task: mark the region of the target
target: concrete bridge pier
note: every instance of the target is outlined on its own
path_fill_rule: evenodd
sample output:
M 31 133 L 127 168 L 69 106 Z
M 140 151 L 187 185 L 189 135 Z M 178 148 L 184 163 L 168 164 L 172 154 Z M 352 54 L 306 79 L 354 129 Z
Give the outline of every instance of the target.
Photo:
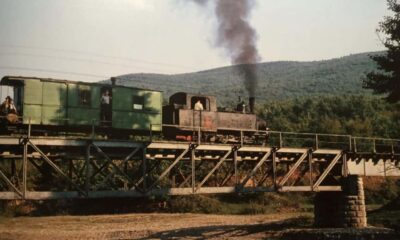
M 315 218 L 314 223 L 316 227 L 346 227 L 361 228 L 367 226 L 367 221 L 365 203 L 365 198 L 362 178 L 357 175 L 351 175 L 342 178 L 342 192 L 319 192 L 316 194 L 314 204 L 315 204 L 314 213 Z

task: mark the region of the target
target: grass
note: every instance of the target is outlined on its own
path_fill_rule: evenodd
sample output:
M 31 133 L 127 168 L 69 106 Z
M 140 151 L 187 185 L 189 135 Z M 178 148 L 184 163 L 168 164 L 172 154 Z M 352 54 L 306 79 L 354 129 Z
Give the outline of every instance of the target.
M 392 228 L 397 230 L 400 231 L 400 210 L 393 210 L 379 209 L 368 213 L 368 224 L 378 227 L 383 227 Z
M 392 228 L 398 230 L 396 231 L 400 231 L 400 196 L 399 196 L 388 203 L 380 207 L 368 212 L 368 219 L 369 223 L 375 226 Z
M 312 212 L 312 206 L 311 197 L 305 194 L 281 193 L 258 193 L 256 194 L 238 194 L 216 195 L 199 195 L 177 196 L 170 196 L 166 198 L 127 199 L 90 199 L 62 200 L 10 202 L 3 204 L 0 210 L 0 215 L 12 217 L 15 216 L 43 216 L 66 215 L 108 214 L 133 213 L 167 212 L 172 213 L 196 213 L 219 214 L 251 215 L 281 212 Z
M 5 222 L 10 219 L 10 218 L 3 216 L 0 215 L 0 224 L 4 223 Z
M 277 193 L 259 193 L 257 194 L 248 194 L 236 195 L 230 194 L 226 195 L 210 196 L 199 195 L 174 197 L 169 200 L 169 205 L 168 212 L 175 212 L 200 213 L 227 214 L 235 214 L 244 215 L 248 214 L 252 215 L 259 214 L 264 214 L 280 212 L 310 212 L 313 208 L 308 195 L 300 194 L 291 194 L 287 193 L 283 194 Z

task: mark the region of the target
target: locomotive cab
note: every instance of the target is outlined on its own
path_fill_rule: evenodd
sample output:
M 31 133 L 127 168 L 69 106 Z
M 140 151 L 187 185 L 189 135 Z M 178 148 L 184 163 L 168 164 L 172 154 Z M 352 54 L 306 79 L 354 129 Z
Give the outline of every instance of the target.
M 169 105 L 163 107 L 163 123 L 167 125 L 178 125 L 183 128 L 193 129 L 196 128 L 205 128 L 210 131 L 216 131 L 215 118 L 215 113 L 217 110 L 216 102 L 216 98 L 212 96 L 180 92 L 172 95 L 169 100 Z M 200 102 L 204 110 L 199 111 L 195 110 L 195 106 L 197 102 Z
M 172 95 L 169 100 L 169 106 L 173 106 L 176 109 L 181 109 L 194 110 L 194 106 L 198 100 L 199 101 L 200 101 L 204 108 L 204 111 L 217 111 L 216 100 L 216 98 L 212 96 L 197 94 L 179 92 Z

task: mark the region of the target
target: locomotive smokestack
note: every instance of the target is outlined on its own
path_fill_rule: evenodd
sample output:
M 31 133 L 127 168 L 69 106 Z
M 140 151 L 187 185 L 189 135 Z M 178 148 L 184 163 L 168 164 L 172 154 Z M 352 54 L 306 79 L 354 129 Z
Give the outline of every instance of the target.
M 250 113 L 254 113 L 255 101 L 255 97 L 250 97 L 249 99 L 249 103 Z
M 116 84 L 117 78 L 115 77 L 111 77 L 111 82 L 112 86 L 115 86 Z

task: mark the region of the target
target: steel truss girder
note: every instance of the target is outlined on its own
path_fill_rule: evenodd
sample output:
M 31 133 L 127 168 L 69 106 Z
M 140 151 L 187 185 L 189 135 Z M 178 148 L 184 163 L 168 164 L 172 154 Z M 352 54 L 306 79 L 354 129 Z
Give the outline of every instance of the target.
M 14 176 L 11 169 L 0 170 L 0 179 L 5 190 L 0 191 L 0 199 L 10 198 L 19 199 L 45 199 L 67 197 L 78 197 L 145 196 L 161 193 L 175 195 L 211 193 L 272 191 L 341 191 L 340 186 L 320 186 L 336 166 L 342 164 L 342 177 L 348 173 L 347 162 L 353 161 L 360 153 L 352 153 L 342 154 L 340 150 L 319 149 L 304 155 L 308 149 L 294 148 L 286 148 L 274 149 L 263 147 L 224 145 L 192 145 L 188 143 L 155 143 L 115 142 L 79 140 L 79 144 L 69 141 L 67 147 L 63 148 L 63 142 L 57 140 L 53 145 L 62 150 L 62 156 L 67 156 L 70 150 L 86 148 L 86 161 L 79 158 L 80 150 L 73 157 L 78 156 L 78 161 L 68 158 L 66 162 L 59 162 L 55 157 L 61 155 L 52 148 L 51 141 L 46 142 L 24 138 L 19 141 L 14 159 L 22 162 L 21 167 L 22 172 L 16 175 L 20 184 L 16 184 L 10 176 Z M 34 159 L 47 163 L 54 171 L 58 175 L 67 180 L 70 185 L 65 192 L 36 192 L 26 189 L 29 173 L 37 169 L 28 169 L 28 162 L 34 165 Z M 308 159 L 310 186 L 287 186 L 289 179 L 294 176 L 299 169 L 307 163 L 307 155 Z M 99 190 L 99 186 L 108 187 L 107 183 L 115 176 L 121 179 L 123 184 L 131 184 L 128 189 L 124 186 L 124 190 Z M 178 185 L 170 187 L 161 180 L 167 177 L 174 167 L 180 175 Z M 314 179 L 312 169 L 316 169 L 314 165 L 321 166 L 321 175 Z M 217 176 L 218 182 L 209 187 L 204 187 L 213 175 Z M 258 181 L 256 187 L 243 187 L 253 177 Z M 264 182 L 272 176 L 273 187 L 269 188 L 263 187 Z M 203 163 L 212 161 L 216 163 L 205 168 L 199 168 Z M 179 162 L 184 162 L 185 171 L 176 167 Z M 155 175 L 157 179 L 149 184 L 150 174 Z M 124 150 L 120 152 L 109 152 L 112 148 Z M 172 161 L 167 165 L 159 165 L 164 161 Z M 289 169 L 279 168 L 279 166 L 293 166 Z M 102 174 L 101 178 L 92 178 L 98 174 Z M 93 157 L 98 157 L 99 161 L 92 161 Z M 198 175 L 203 177 L 196 183 Z M 35 152 L 27 154 L 32 148 Z M 119 179 L 117 184 L 109 187 L 119 186 Z M 238 176 L 245 176 L 242 180 Z M 132 173 L 127 171 L 128 166 Z M 65 164 L 73 164 L 69 167 Z M 307 175 L 301 175 L 302 179 Z M 142 164 L 138 162 L 141 158 Z M 95 156 L 91 155 L 96 152 Z

